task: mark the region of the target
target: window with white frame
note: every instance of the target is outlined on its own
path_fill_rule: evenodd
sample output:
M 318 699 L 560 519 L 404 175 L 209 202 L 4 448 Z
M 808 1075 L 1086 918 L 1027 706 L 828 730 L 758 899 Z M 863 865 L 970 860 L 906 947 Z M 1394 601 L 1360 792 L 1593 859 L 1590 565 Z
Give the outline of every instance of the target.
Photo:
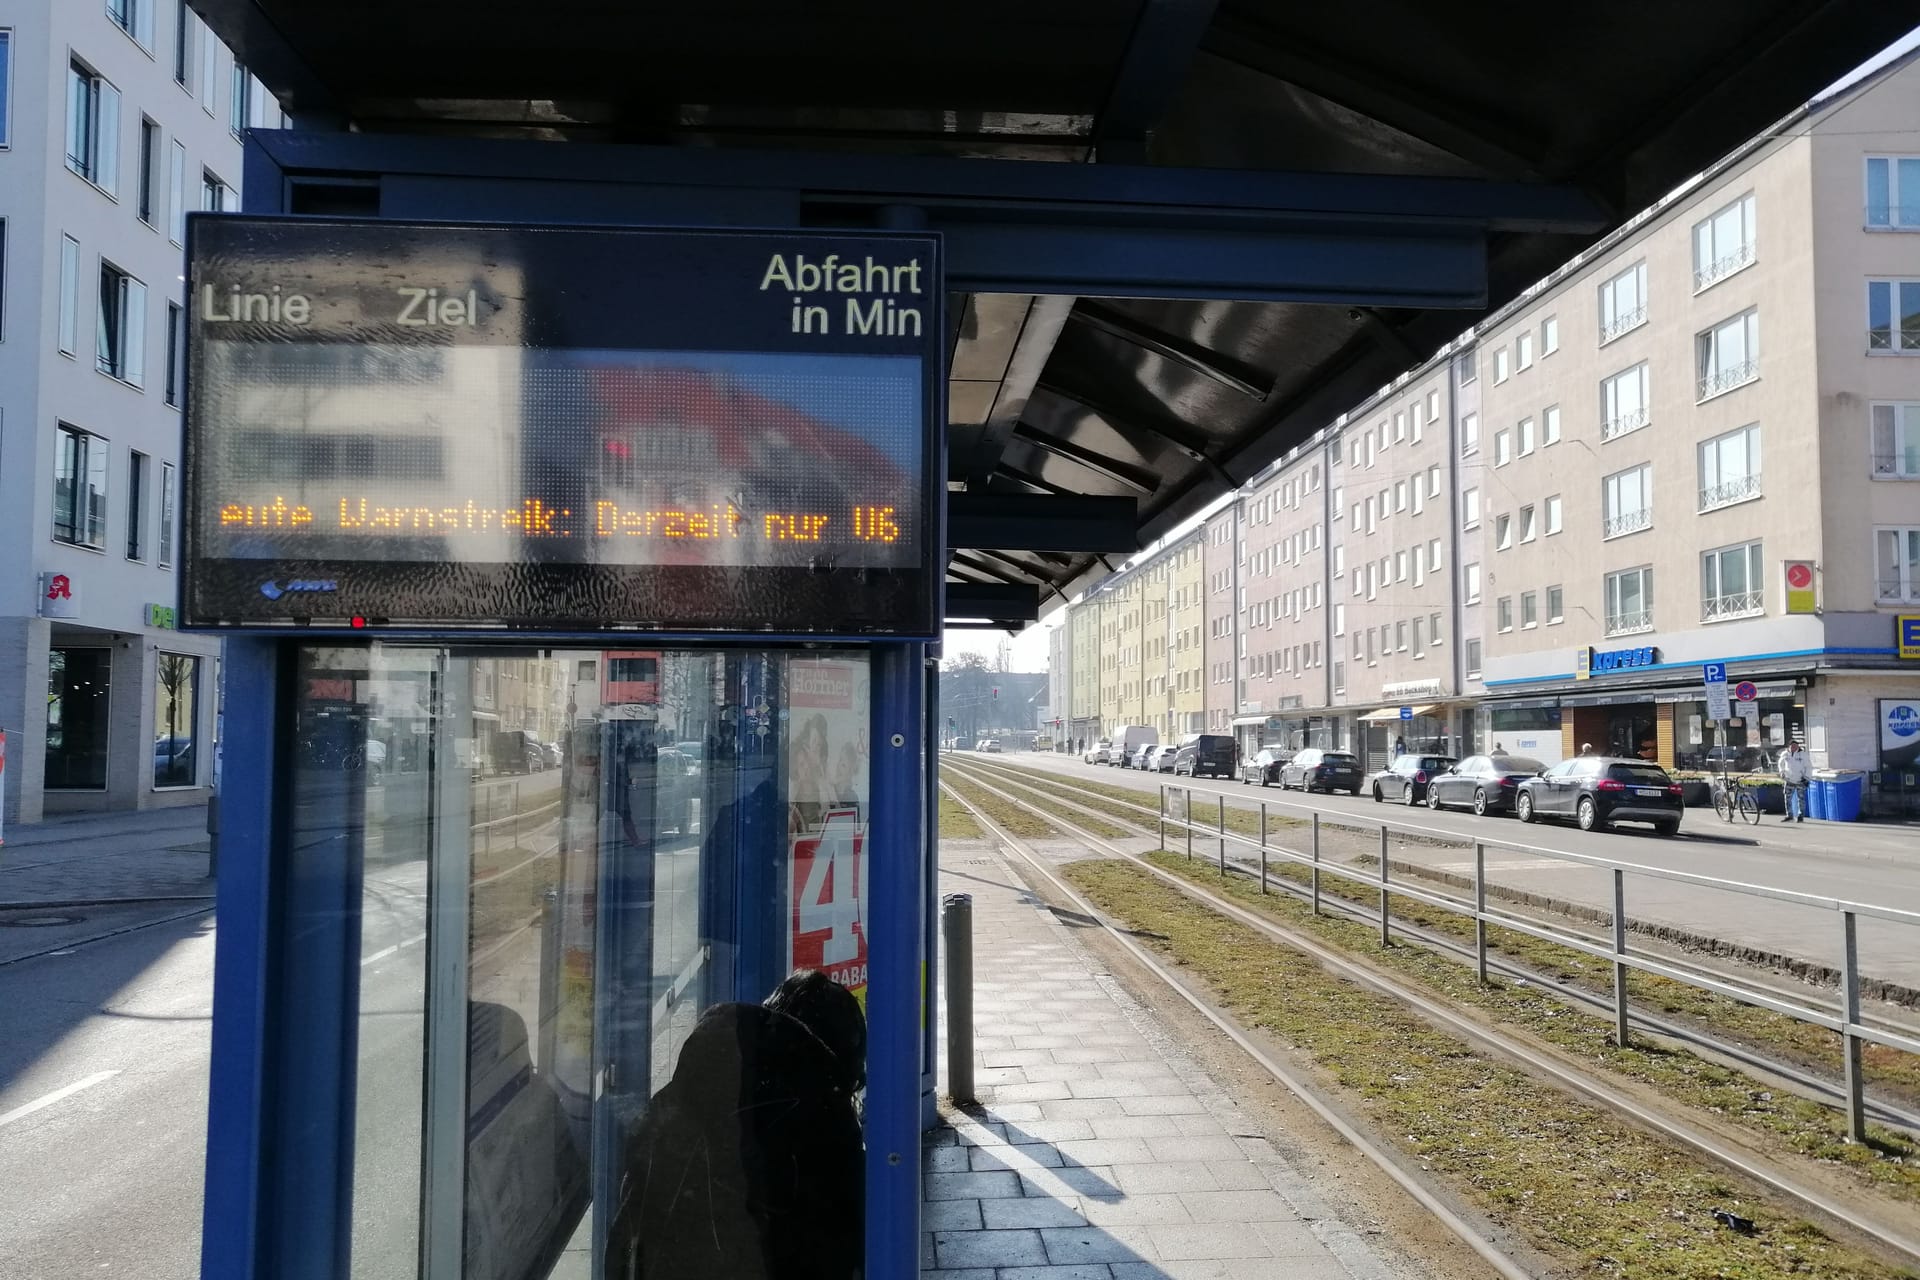
M 1397 583 L 1402 583 L 1407 580 L 1408 572 L 1408 559 L 1406 550 L 1399 550 L 1394 553 L 1394 573 L 1393 580 Z
M 184 244 L 184 233 L 188 209 L 186 201 L 186 150 L 183 143 L 176 139 L 170 143 L 168 186 L 169 214 L 169 241 L 176 246 Z
M 203 170 L 202 199 L 202 210 L 217 212 L 224 211 L 231 207 L 231 189 L 218 177 L 209 170 Z
M 1423 512 L 1425 503 L 1424 488 L 1420 478 L 1416 476 L 1410 486 L 1410 503 L 1412 512 L 1417 515 Z
M 1633 533 L 1649 528 L 1652 523 L 1651 478 L 1651 463 L 1645 463 L 1603 477 L 1603 538 L 1611 538 Z
M 1757 310 L 1750 309 L 1696 336 L 1697 397 L 1703 400 L 1752 381 L 1758 377 L 1758 356 L 1759 324 Z
M 1608 574 L 1605 579 L 1605 611 L 1604 628 L 1607 635 L 1627 634 L 1652 630 L 1651 566 L 1644 566 Z
M 1552 535 L 1560 533 L 1563 527 L 1563 503 L 1561 495 L 1551 495 L 1545 499 L 1545 534 Z
M 72 236 L 62 236 L 59 283 L 60 288 L 57 327 L 58 348 L 61 353 L 71 356 L 77 354 L 77 335 L 80 300 L 79 265 L 79 244 Z
M 1442 567 L 1442 544 L 1440 539 L 1434 538 L 1429 541 L 1427 551 L 1427 567 L 1430 572 L 1438 572 Z
M 171 567 L 173 559 L 174 524 L 175 470 L 172 462 L 162 462 L 161 467 L 161 480 L 158 511 L 159 520 L 157 550 L 157 564 L 162 569 Z
M 68 81 L 66 163 L 68 168 L 110 195 L 116 191 L 120 97 L 118 90 L 78 59 L 70 63 Z
M 1512 432 L 1504 429 L 1496 433 L 1494 443 L 1494 466 L 1499 467 L 1507 465 L 1512 459 Z
M 1480 519 L 1479 489 L 1476 487 L 1465 490 L 1462 495 L 1463 529 L 1470 530 L 1478 526 Z
M 167 306 L 166 351 L 166 363 L 164 379 L 164 403 L 170 406 L 179 407 L 184 380 L 184 312 L 180 303 L 169 302 Z
M 105 439 L 63 423 L 58 426 L 53 523 L 53 537 L 57 542 L 103 550 L 106 541 L 109 444 Z
M 1561 412 L 1558 405 L 1545 408 L 1542 413 L 1542 438 L 1543 446 L 1551 446 L 1561 439 Z
M 1428 487 L 1427 491 L 1429 499 L 1436 499 L 1440 496 L 1441 488 L 1441 469 L 1437 463 L 1428 469 Z
M 11 30 L 0 27 L 0 149 L 10 146 Z
M 1424 617 L 1418 615 L 1412 619 L 1412 643 L 1415 658 L 1423 657 L 1425 652 L 1425 644 Z
M 153 45 L 153 0 L 106 0 L 106 12 L 111 21 L 139 43 L 144 48 L 151 50 Z
M 98 309 L 96 315 L 96 361 L 99 371 L 137 387 L 143 385 L 146 296 L 145 286 L 114 265 L 103 261 L 100 270 Z
M 1508 349 L 1503 346 L 1495 351 L 1495 380 L 1496 384 L 1503 382 L 1510 376 L 1509 362 L 1510 358 Z
M 1870 409 L 1872 474 L 1875 478 L 1920 479 L 1920 402 L 1887 402 L 1871 404 Z
M 1426 418 L 1421 405 L 1417 400 L 1412 407 L 1410 415 L 1410 426 L 1411 442 L 1416 444 L 1423 441 Z
M 1337 545 L 1332 549 L 1333 576 L 1338 577 L 1344 575 L 1344 545 Z
M 1482 663 L 1481 659 L 1482 641 L 1476 638 L 1467 640 L 1464 646 L 1465 672 L 1468 677 L 1480 677 L 1482 670 Z
M 1920 352 L 1920 279 L 1876 279 L 1868 281 L 1868 353 L 1892 352 L 1903 353 Z
M 1539 622 L 1538 609 L 1538 593 L 1531 591 L 1520 594 L 1520 624 L 1522 629 L 1531 629 L 1537 627 Z
M 1537 509 L 1535 504 L 1526 504 L 1519 509 L 1517 520 L 1519 541 L 1523 543 L 1533 541 L 1538 536 L 1537 519 Z
M 173 76 L 177 84 L 191 90 L 193 27 L 198 20 L 189 7 L 188 0 L 175 0 L 174 47 Z
M 142 561 L 146 554 L 146 532 L 151 461 L 148 455 L 138 451 L 130 451 L 129 458 L 126 530 L 126 559 Z
M 143 116 L 141 122 L 138 167 L 137 216 L 143 222 L 151 226 L 156 224 L 158 216 L 161 155 L 161 131 L 157 123 Z
M 1441 613 L 1434 612 L 1429 615 L 1429 631 L 1430 643 L 1437 648 L 1444 644 L 1444 634 L 1441 627 Z
M 1404 441 L 1406 437 L 1406 423 L 1407 415 L 1406 410 L 1394 413 L 1393 422 L 1393 441 L 1398 442 Z
M 1875 530 L 1875 570 L 1877 599 L 1881 602 L 1920 602 L 1920 526 L 1881 527 Z
M 1517 436 L 1517 449 L 1519 456 L 1526 456 L 1534 452 L 1536 445 L 1535 421 L 1529 417 L 1521 420 L 1516 428 Z
M 1428 421 L 1435 422 L 1439 421 L 1441 410 L 1441 397 L 1438 389 L 1428 390 L 1426 401 L 1426 417 Z
M 1762 542 L 1752 542 L 1708 551 L 1701 555 L 1702 621 L 1709 622 L 1732 618 L 1755 616 L 1764 613 Z
M 1543 319 L 1541 323 L 1541 354 L 1543 358 L 1556 352 L 1559 346 L 1558 325 L 1556 316 L 1550 316 Z
M 1463 591 L 1464 603 L 1478 603 L 1481 597 L 1481 566 L 1477 563 L 1471 563 L 1464 566 L 1463 573 Z
M 1405 481 L 1397 481 L 1394 486 L 1393 491 L 1394 498 L 1393 509 L 1396 513 L 1405 512 L 1407 505 L 1407 485 Z
M 1516 371 L 1523 371 L 1531 367 L 1534 357 L 1534 337 L 1531 331 L 1523 331 L 1516 336 L 1515 351 Z
M 1477 414 L 1469 413 L 1461 418 L 1461 454 L 1470 456 L 1479 450 L 1479 423 Z
M 1644 323 L 1647 318 L 1647 268 L 1644 260 L 1626 269 L 1599 285 L 1599 340 L 1602 346 Z
M 1496 599 L 1496 622 L 1497 630 L 1502 633 L 1510 632 L 1514 629 L 1513 606 L 1512 596 L 1503 596 Z
M 1495 517 L 1494 525 L 1496 550 L 1505 550 L 1512 546 L 1513 518 L 1510 514 L 1501 514 Z
M 1699 474 L 1698 509 L 1703 512 L 1761 496 L 1761 440 L 1759 424 L 1754 423 L 1704 441 L 1698 446 Z
M 1333 635 L 1340 636 L 1345 635 L 1345 603 L 1336 603 L 1333 607 Z
M 1755 217 L 1756 206 L 1754 193 L 1747 193 L 1698 222 L 1693 226 L 1693 263 L 1695 292 L 1702 290 L 1754 263 L 1756 252 Z
M 1650 393 L 1648 363 L 1642 362 L 1603 380 L 1601 387 L 1601 434 L 1603 440 L 1609 440 L 1646 426 L 1649 421 Z
M 1477 379 L 1477 358 L 1474 352 L 1469 351 L 1455 358 L 1455 368 L 1458 385 L 1465 386 L 1474 383 Z
M 1405 620 L 1398 620 L 1393 625 L 1394 649 L 1398 652 L 1406 652 L 1408 649 L 1407 624 Z
M 1562 586 L 1556 585 L 1545 588 L 1546 610 L 1546 620 L 1549 625 L 1561 623 L 1564 617 L 1564 595 Z
M 1865 188 L 1866 196 L 1865 227 L 1872 229 L 1920 229 L 1920 156 L 1870 156 L 1865 159 Z

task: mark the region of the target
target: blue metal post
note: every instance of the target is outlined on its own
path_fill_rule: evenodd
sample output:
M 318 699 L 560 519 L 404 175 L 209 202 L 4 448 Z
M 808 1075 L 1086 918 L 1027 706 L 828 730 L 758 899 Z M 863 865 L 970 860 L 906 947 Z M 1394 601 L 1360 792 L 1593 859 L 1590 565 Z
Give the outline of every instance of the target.
M 870 1082 L 866 1107 L 867 1182 L 866 1223 L 867 1275 L 878 1278 L 908 1277 L 918 1273 L 919 1211 L 921 936 L 925 907 L 921 874 L 925 807 L 922 769 L 925 762 L 923 644 L 880 644 L 871 649 L 872 727 L 871 806 L 868 834 L 868 902 L 864 911 L 870 962 L 867 1002 Z
M 926 691 L 922 714 L 925 794 L 923 831 L 924 883 L 921 936 L 922 944 L 920 1040 L 921 1056 L 921 1129 L 932 1129 L 938 1122 L 936 975 L 939 962 L 938 885 L 939 743 L 938 693 L 939 689 L 938 644 L 927 645 L 923 666 Z

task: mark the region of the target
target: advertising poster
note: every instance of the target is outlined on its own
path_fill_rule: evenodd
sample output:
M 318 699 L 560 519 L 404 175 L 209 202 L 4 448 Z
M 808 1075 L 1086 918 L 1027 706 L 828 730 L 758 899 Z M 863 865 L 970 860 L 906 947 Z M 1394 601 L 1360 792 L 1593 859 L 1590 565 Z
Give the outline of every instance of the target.
M 1884 699 L 1879 701 L 1879 765 L 1881 772 L 1920 773 L 1920 700 L 1900 700 Z
M 790 852 L 789 873 L 789 968 L 819 968 L 852 991 L 864 1006 L 868 958 L 863 909 L 868 883 L 865 855 L 869 768 L 869 689 L 867 664 L 861 660 L 794 658 L 787 671 L 788 712 L 783 726 Z

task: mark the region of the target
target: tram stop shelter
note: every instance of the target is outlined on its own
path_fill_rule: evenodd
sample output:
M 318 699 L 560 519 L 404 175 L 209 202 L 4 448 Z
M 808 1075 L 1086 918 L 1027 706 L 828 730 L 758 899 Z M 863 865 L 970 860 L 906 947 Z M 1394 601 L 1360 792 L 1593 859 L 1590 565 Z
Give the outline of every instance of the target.
M 203 1275 L 216 1278 L 610 1275 L 633 1160 L 712 1037 L 714 1006 L 776 1041 L 790 1023 L 749 1011 L 794 967 L 825 970 L 863 1002 L 865 1091 L 850 1162 L 820 1177 L 873 1280 L 917 1270 L 919 1131 L 932 1118 L 932 763 L 928 668 L 942 625 L 1021 626 L 1073 595 L 1903 32 L 1911 15 L 1867 0 L 1641 0 L 1518 16 L 1500 6 L 1290 5 L 1263 0 L 795 5 L 189 0 L 289 111 L 293 128 L 249 135 L 242 212 L 193 219 L 185 623 L 228 635 L 223 850 Z

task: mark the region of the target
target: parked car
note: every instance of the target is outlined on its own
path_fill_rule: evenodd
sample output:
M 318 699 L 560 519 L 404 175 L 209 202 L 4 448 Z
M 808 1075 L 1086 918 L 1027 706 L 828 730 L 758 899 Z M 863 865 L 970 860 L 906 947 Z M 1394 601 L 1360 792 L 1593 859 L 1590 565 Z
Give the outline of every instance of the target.
M 1159 741 L 1157 731 L 1152 726 L 1122 726 L 1114 740 L 1116 751 L 1109 756 L 1109 763 L 1123 767 L 1129 764 L 1141 746 L 1155 744 Z
M 1106 739 L 1102 739 L 1095 742 L 1082 753 L 1083 762 L 1090 764 L 1106 764 L 1112 743 Z
M 1240 766 L 1241 782 L 1248 785 L 1257 782 L 1264 787 L 1278 781 L 1280 770 L 1293 756 L 1293 752 L 1278 748 L 1263 748 Z
M 559 767 L 563 761 L 563 754 L 561 745 L 557 742 L 542 742 L 541 747 L 549 767 Z
M 985 753 L 1002 753 L 1003 749 L 998 739 L 988 738 L 981 741 L 978 747 L 979 751 Z
M 1172 744 L 1156 744 L 1147 758 L 1146 768 L 1150 771 L 1158 773 L 1173 772 L 1178 748 Z
M 1237 746 L 1230 736 L 1217 734 L 1192 734 L 1183 739 L 1178 746 L 1172 769 L 1175 775 L 1226 777 L 1234 775 L 1237 759 Z
M 1296 753 L 1279 771 L 1279 783 L 1282 789 L 1297 787 L 1307 792 L 1344 790 L 1358 797 L 1363 781 L 1359 759 L 1353 753 L 1317 748 L 1306 748 Z
M 1429 807 L 1436 810 L 1457 805 L 1469 807 L 1477 814 L 1512 811 L 1514 798 L 1521 782 L 1544 771 L 1546 766 L 1532 758 L 1506 755 L 1488 756 L 1469 757 L 1428 781 L 1426 800 Z
M 1436 755 L 1424 755 L 1408 752 L 1394 759 L 1387 769 L 1377 772 L 1368 780 L 1373 800 L 1378 803 L 1390 800 L 1411 806 L 1420 803 L 1426 798 L 1430 781 L 1437 774 L 1454 765 L 1454 758 Z
M 1651 823 L 1663 836 L 1677 833 L 1683 811 L 1682 789 L 1659 765 L 1637 759 L 1583 756 L 1570 759 L 1520 783 L 1515 796 L 1515 812 L 1523 823 L 1540 818 L 1573 818 L 1583 830 L 1600 830 L 1620 821 Z

